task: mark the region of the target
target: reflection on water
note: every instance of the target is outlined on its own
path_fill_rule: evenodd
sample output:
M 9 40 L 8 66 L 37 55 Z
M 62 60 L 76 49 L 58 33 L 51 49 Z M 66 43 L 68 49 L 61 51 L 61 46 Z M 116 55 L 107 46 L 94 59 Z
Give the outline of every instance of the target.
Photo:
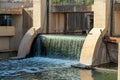
M 11 60 L 1 61 L 0 64 L 0 80 L 117 80 L 117 72 L 113 72 L 109 71 L 110 72 L 102 71 L 96 71 L 86 70 L 82 70 L 74 68 L 71 68 L 71 65 L 79 63 L 79 61 L 68 60 L 54 59 L 49 58 L 35 57 L 36 58 L 31 58 L 20 60 Z
M 92 71 L 90 70 L 81 70 L 80 73 L 81 80 L 94 80 L 92 76 Z
M 111 71 L 107 72 L 103 72 L 95 71 L 81 70 L 80 73 L 81 80 L 117 80 L 117 72 L 109 72 Z

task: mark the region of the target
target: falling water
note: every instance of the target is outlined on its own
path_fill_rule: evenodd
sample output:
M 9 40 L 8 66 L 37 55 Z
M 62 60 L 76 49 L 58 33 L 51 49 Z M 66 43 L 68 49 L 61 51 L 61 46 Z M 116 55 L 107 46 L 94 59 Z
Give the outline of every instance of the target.
M 70 36 L 62 35 L 39 35 L 37 39 L 36 38 L 36 42 L 34 46 L 34 56 L 41 56 L 48 57 L 57 58 L 72 59 L 79 59 L 80 57 L 80 55 L 83 43 L 84 43 L 85 37 L 86 36 L 72 36 L 68 35 Z

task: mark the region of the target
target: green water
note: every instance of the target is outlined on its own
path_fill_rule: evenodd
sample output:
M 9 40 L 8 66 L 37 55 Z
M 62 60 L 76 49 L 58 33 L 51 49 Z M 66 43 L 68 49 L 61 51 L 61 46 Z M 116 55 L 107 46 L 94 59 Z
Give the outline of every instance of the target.
M 71 68 L 67 68 L 65 69 L 61 69 L 49 71 L 45 71 L 41 73 L 29 74 L 23 73 L 23 74 L 22 76 L 12 77 L 11 78 L 9 77 L 4 78 L 4 80 L 117 80 L 117 75 L 116 77 L 117 73 L 106 73 L 108 72 L 104 73 L 95 71 L 83 71 L 76 69 Z
M 34 46 L 34 52 L 32 53 L 35 53 L 35 56 L 45 56 L 55 58 L 64 58 L 73 59 L 77 59 L 79 60 L 81 52 L 82 47 L 85 39 L 85 36 L 76 36 L 60 35 L 39 35 Z

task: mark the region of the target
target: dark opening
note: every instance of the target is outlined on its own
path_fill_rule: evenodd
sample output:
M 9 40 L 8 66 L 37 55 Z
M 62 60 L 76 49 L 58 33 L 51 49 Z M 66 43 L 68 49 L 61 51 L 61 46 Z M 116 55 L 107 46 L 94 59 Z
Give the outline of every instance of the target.
M 10 15 L 0 15 L 0 26 L 12 26 L 12 16 Z
M 93 13 L 68 13 L 64 16 L 66 16 L 65 20 L 66 18 L 65 22 L 66 20 L 65 25 L 65 30 L 63 30 L 67 33 L 72 33 L 79 32 L 77 33 L 81 32 L 85 32 L 86 30 L 89 31 L 93 28 Z

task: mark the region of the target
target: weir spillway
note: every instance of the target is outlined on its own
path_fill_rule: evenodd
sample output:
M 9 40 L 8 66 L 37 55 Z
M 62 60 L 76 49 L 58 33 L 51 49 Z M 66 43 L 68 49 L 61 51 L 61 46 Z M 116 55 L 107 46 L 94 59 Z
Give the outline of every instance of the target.
M 81 35 L 83 36 L 79 35 L 75 36 L 67 35 L 39 35 L 35 40 L 33 44 L 33 48 L 32 46 L 31 51 L 32 49 L 31 53 L 33 53 L 33 56 L 40 56 L 45 57 L 58 58 L 71 59 L 75 59 L 79 60 L 83 44 L 86 37 L 87 36 Z
M 94 71 L 88 70 L 83 70 L 76 68 L 71 67 L 71 65 L 75 65 L 80 63 L 79 61 L 81 53 L 82 47 L 85 40 L 86 36 L 82 35 L 73 36 L 69 35 L 38 35 L 35 40 L 34 40 L 32 48 L 31 46 L 31 51 L 30 55 L 35 57 L 33 57 L 27 58 L 15 60 L 4 60 L 0 62 L 0 79 L 3 80 L 32 80 L 36 79 L 41 80 L 62 80 L 60 79 L 67 80 L 88 80 L 88 78 L 91 80 L 99 80 L 97 79 L 106 80 L 117 80 L 117 72 L 105 71 L 100 71 L 92 70 Z M 117 68 L 113 66 L 109 68 L 113 68 L 116 70 Z

